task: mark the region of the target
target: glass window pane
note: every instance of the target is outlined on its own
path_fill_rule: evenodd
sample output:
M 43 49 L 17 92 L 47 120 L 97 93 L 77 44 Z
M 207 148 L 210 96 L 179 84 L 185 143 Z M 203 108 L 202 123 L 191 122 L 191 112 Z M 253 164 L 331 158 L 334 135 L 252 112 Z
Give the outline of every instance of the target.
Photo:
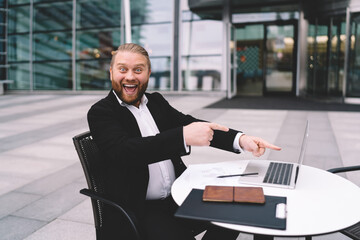
M 34 42 L 33 46 L 34 56 L 34 60 L 42 60 L 51 59 L 62 60 L 71 59 L 72 43 L 72 32 L 54 32 L 52 33 L 38 34 L 34 34 Z
M 139 0 L 135 1 L 130 1 L 131 13 L 131 23 L 134 24 L 152 23 L 163 22 L 167 22 L 172 21 L 173 13 L 173 1 L 155 0 Z
M 352 15 L 351 22 L 351 29 L 350 48 L 350 52 L 349 67 L 347 81 L 347 87 L 346 92 L 348 97 L 360 97 L 360 14 L 358 13 Z
M 182 35 L 182 55 L 188 55 L 207 54 L 205 55 L 214 54 L 222 54 L 222 21 L 203 20 L 203 21 L 183 22 L 182 27 L 183 28 Z
M 150 56 L 170 56 L 172 47 L 172 24 L 157 24 L 155 25 L 150 25 L 132 26 L 132 41 L 140 45 L 144 46 L 149 53 Z
M 9 0 L 9 5 L 24 4 L 26 4 L 30 2 L 30 0 Z
M 62 2 L 58 3 L 53 3 L 34 5 L 34 31 L 59 30 L 64 30 L 72 28 L 72 2 Z
M 54 62 L 38 63 L 34 63 L 33 68 L 34 74 L 33 72 L 34 80 L 34 90 L 68 90 L 72 89 L 72 74 L 71 61 L 67 62 Z
M 77 28 L 86 28 L 111 27 L 120 26 L 121 20 L 120 13 L 121 15 L 121 1 L 115 0 L 103 0 L 105 1 L 97 0 L 82 0 L 77 2 Z
M 266 79 L 265 81 L 266 91 L 271 92 L 291 92 L 293 88 L 293 80 L 294 66 L 293 62 L 294 58 L 293 54 L 294 52 L 294 25 L 285 25 L 281 26 L 277 25 L 267 25 L 266 28 L 267 35 L 266 46 Z M 247 62 L 245 59 L 245 63 Z
M 170 68 L 171 60 L 170 56 L 165 58 L 150 58 L 151 62 L 152 70 L 149 81 L 148 85 L 148 89 L 151 90 L 170 90 Z
M 310 24 L 308 28 L 307 47 L 308 64 L 307 65 L 307 92 L 309 93 L 313 93 L 314 91 L 314 82 L 315 77 L 314 73 L 316 53 L 315 49 L 316 25 L 312 24 Z
M 8 85 L 8 89 L 17 90 L 29 90 L 30 88 L 29 63 L 22 63 L 20 64 L 11 64 L 11 65 L 8 72 L 8 77 L 10 80 L 14 80 L 14 83 Z
M 89 59 L 106 58 L 110 59 L 112 55 L 111 54 L 112 51 L 117 49 L 120 44 L 120 33 L 119 29 L 108 29 L 104 30 L 79 31 L 77 33 L 77 48 L 76 46 L 77 51 L 76 58 L 79 59 Z
M 34 3 L 47 2 L 59 2 L 59 0 L 33 0 Z M 61 0 L 62 2 L 71 1 L 72 3 L 72 0 Z
M 29 55 L 29 35 L 27 34 L 25 35 L 13 35 L 8 37 L 8 60 L 9 62 L 18 61 L 28 61 L 30 60 Z
M 29 32 L 29 12 L 30 14 L 29 6 L 20 6 L 22 7 L 17 7 L 9 8 L 8 21 L 8 33 L 14 33 Z
M 101 60 L 81 61 L 77 62 L 77 67 L 76 65 L 77 73 L 77 90 L 107 90 L 111 89 L 111 84 L 109 71 L 110 63 L 110 59 L 108 60 Z
M 182 66 L 183 90 L 201 90 L 203 91 L 220 90 L 221 86 L 221 72 L 222 60 L 221 56 L 213 56 L 209 57 L 182 57 Z
M 109 71 L 110 63 L 110 59 L 108 60 L 100 60 L 84 61 L 80 61 L 76 63 L 76 68 L 77 90 L 107 90 L 111 88 L 111 84 Z

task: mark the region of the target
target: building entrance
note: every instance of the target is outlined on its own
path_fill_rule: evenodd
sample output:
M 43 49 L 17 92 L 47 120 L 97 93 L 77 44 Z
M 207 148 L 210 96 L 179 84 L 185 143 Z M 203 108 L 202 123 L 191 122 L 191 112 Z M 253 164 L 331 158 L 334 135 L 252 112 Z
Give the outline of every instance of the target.
M 295 23 L 266 23 L 262 24 L 242 25 L 236 25 L 234 40 L 234 44 L 236 48 L 236 73 L 237 95 L 247 95 L 260 96 L 274 94 L 278 94 L 295 95 L 296 59 L 295 55 L 296 43 L 296 27 Z

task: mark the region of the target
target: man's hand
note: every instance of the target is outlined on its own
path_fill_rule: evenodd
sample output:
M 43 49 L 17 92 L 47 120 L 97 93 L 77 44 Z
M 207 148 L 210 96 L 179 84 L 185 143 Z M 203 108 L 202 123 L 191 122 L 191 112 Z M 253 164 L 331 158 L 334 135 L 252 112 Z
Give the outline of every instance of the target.
M 195 122 L 183 127 L 183 132 L 184 136 L 186 145 L 191 146 L 209 146 L 211 141 L 212 141 L 214 133 L 214 130 L 229 131 L 229 128 L 226 127 L 215 123 L 201 122 Z
M 272 144 L 271 144 L 264 140 L 258 137 L 250 136 L 244 134 L 244 135 L 241 136 L 239 140 L 240 147 L 244 149 L 246 151 L 252 152 L 253 155 L 257 157 L 259 157 L 265 153 L 265 149 L 267 148 L 275 150 L 281 150 L 281 148 Z

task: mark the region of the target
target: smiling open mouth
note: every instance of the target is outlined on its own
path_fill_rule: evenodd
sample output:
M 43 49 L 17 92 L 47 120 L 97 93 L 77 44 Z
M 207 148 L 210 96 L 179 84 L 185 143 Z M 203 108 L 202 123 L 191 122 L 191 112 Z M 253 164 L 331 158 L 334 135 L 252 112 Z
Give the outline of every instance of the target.
M 126 93 L 131 94 L 135 93 L 138 86 L 134 84 L 123 84 L 123 87 Z

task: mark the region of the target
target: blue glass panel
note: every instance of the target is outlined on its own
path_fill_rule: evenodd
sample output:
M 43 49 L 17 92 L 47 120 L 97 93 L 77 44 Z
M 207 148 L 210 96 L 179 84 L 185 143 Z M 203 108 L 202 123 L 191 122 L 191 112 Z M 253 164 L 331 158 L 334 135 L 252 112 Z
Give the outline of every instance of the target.
M 34 6 L 34 31 L 48 31 L 72 29 L 72 2 L 62 2 L 58 3 L 53 3 L 39 4 Z
M 111 89 L 111 83 L 109 75 L 110 58 L 106 60 L 100 60 L 80 61 L 76 63 L 77 74 L 76 79 L 77 77 L 77 90 L 107 90 Z
M 9 0 L 9 5 L 25 4 L 29 3 L 31 1 L 29 0 Z
M 72 90 L 72 72 L 71 61 L 67 62 L 57 62 L 35 63 L 33 64 L 34 88 L 36 90 Z
M 115 0 L 102 0 L 104 1 L 96 0 L 82 0 L 77 2 L 77 28 L 90 28 L 109 27 L 120 26 L 121 20 L 121 1 Z
M 53 32 L 51 33 L 41 33 L 33 35 L 34 41 L 33 47 L 34 55 L 34 60 L 56 59 L 57 60 L 71 59 L 72 43 L 72 32 Z
M 8 85 L 8 89 L 19 90 L 29 90 L 30 88 L 29 63 L 22 63 L 20 64 L 11 64 L 11 65 L 8 71 L 8 77 L 10 80 L 14 80 L 14 83 Z
M 9 8 L 8 21 L 8 33 L 15 33 L 28 32 L 30 31 L 29 26 L 29 21 L 30 21 L 29 17 L 30 9 L 29 11 L 29 6 L 19 6 L 21 7 L 17 7 Z
M 16 61 L 28 61 L 30 60 L 29 55 L 29 36 L 30 35 L 27 34 L 23 35 L 13 35 L 8 37 L 8 60 L 9 62 Z
M 76 55 L 77 59 L 86 59 L 111 58 L 111 52 L 116 49 L 117 49 L 120 44 L 120 33 L 119 29 L 107 29 L 105 30 L 101 30 L 79 31 L 77 33 L 77 53 Z

